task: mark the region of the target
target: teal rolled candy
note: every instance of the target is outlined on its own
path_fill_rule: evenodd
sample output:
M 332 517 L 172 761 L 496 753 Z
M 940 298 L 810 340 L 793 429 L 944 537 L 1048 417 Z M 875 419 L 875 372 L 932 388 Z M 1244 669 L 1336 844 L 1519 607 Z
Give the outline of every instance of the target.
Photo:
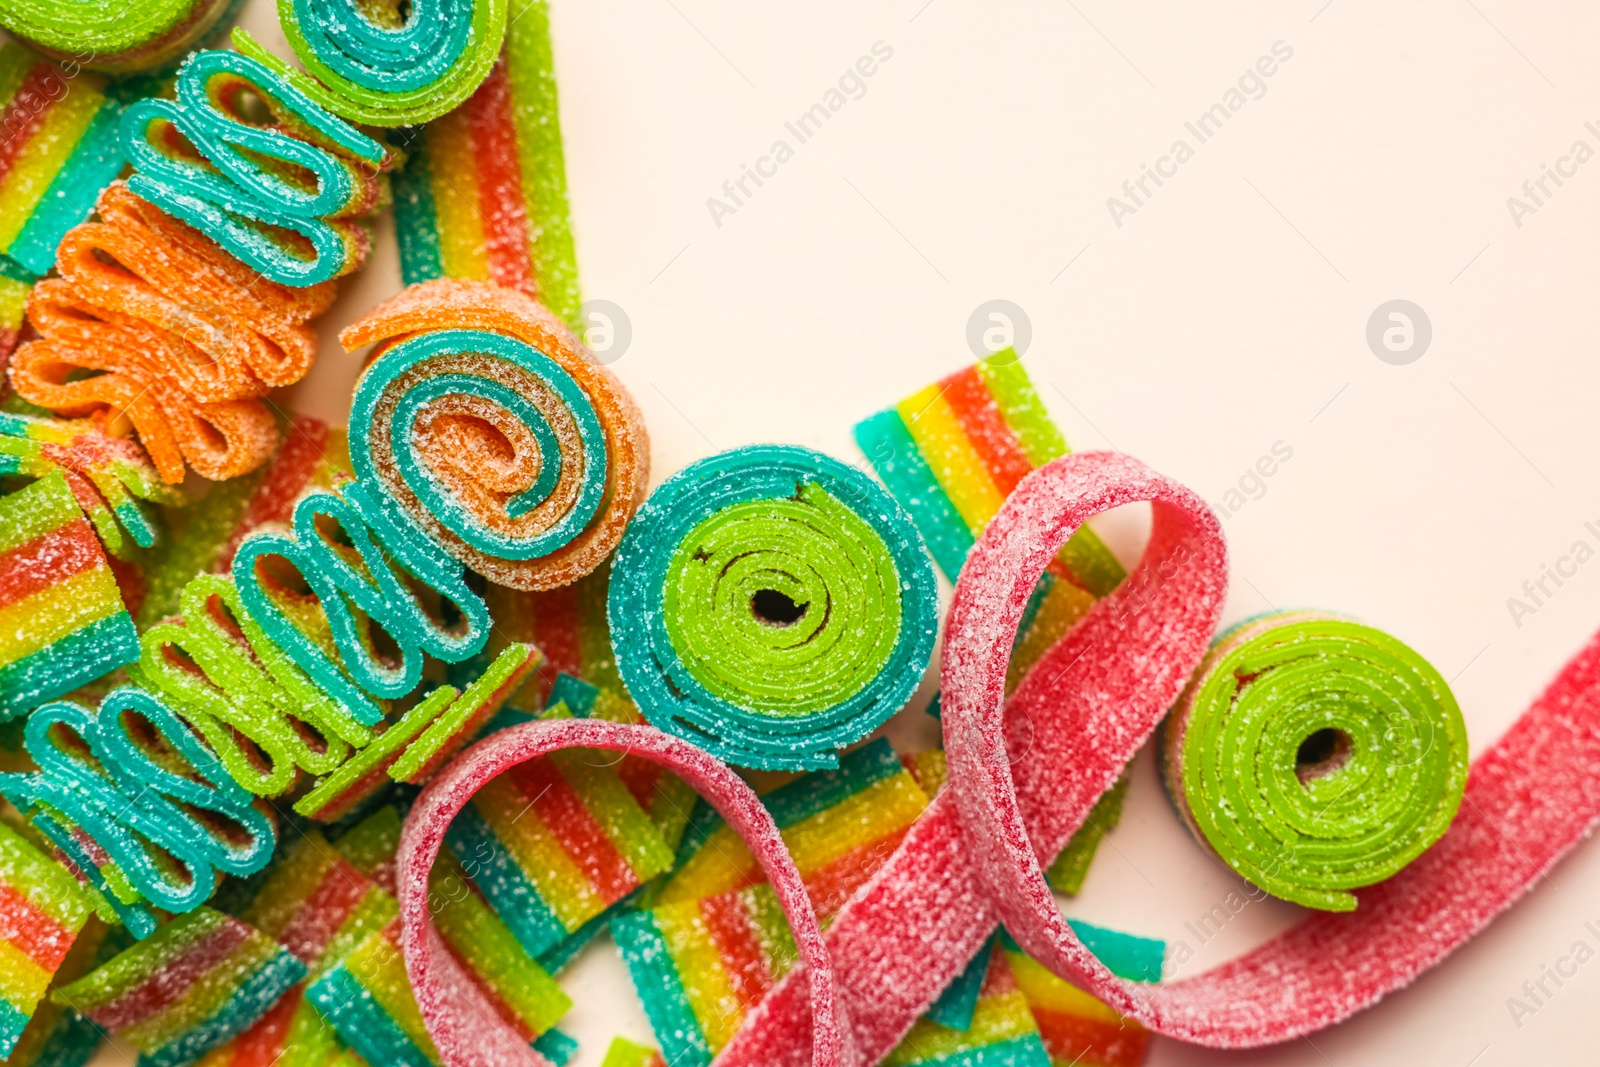
M 621 541 L 612 575 L 607 611 L 619 672 L 633 699 L 650 722 L 738 765 L 771 769 L 805 769 L 837 766 L 836 749 L 864 737 L 902 706 L 917 686 L 930 659 L 937 628 L 937 593 L 933 567 L 908 516 L 888 493 L 855 468 L 801 446 L 766 445 L 726 451 L 682 470 L 653 492 Z

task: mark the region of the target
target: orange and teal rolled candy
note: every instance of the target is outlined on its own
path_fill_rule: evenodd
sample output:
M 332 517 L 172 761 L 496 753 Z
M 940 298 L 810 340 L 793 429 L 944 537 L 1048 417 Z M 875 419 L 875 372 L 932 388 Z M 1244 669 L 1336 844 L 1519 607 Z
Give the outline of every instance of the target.
M 63 69 L 13 42 L 0 49 L 0 252 L 35 277 L 47 273 L 55 260 L 57 246 L 67 231 L 90 216 L 97 194 L 117 177 L 127 160 L 119 141 L 119 126 L 125 105 L 107 95 L 105 79 L 99 75 Z M 6 22 L 6 8 L 27 0 L 0 0 L 0 23 Z
M 69 872 L 9 826 L 0 821 L 0 1056 L 9 1057 L 88 918 L 93 908 L 88 895 Z
M 304 965 L 275 941 L 250 926 L 210 908 L 200 908 L 175 919 L 86 976 L 57 990 L 52 996 L 78 1010 L 116 1039 L 139 1050 L 147 1067 L 181 1067 L 251 1026 L 306 974 Z
M 95 531 L 82 512 L 62 471 L 57 471 L 0 500 L 0 719 L 10 718 L 97 679 L 137 658 L 138 637 Z

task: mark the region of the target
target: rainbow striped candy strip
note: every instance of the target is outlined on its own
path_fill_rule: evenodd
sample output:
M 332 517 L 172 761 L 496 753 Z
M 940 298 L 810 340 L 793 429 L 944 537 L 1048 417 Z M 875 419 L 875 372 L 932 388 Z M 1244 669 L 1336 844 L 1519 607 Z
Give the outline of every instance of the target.
M 400 927 L 398 921 L 362 941 L 352 952 L 309 987 L 307 998 L 367 1062 L 393 1067 L 444 1067 L 414 1000 L 400 948 Z M 570 1039 L 551 1028 L 572 1002 L 538 964 L 519 950 L 508 929 L 455 877 L 445 876 L 443 885 L 437 871 L 431 886 L 440 903 L 434 916 L 440 932 L 466 969 L 478 993 L 537 1049 L 548 1054 L 569 1045 Z
M 779 828 L 819 915 L 825 922 L 896 848 L 906 831 L 928 805 L 928 797 L 883 737 L 842 755 L 837 769 L 807 773 L 763 794 L 761 799 Z M 711 897 L 765 880 L 760 867 L 746 845 L 706 804 L 698 808 L 680 846 L 676 868 L 660 889 L 655 903 L 673 904 Z
M 486 281 L 528 292 L 575 330 L 583 329 L 546 2 L 534 0 L 509 25 L 504 50 L 480 88 L 460 107 L 428 123 L 409 150 L 406 166 L 394 179 L 396 230 L 399 239 L 403 280 L 407 285 L 444 276 Z
M 85 1067 L 102 1043 L 104 1036 L 97 1026 L 76 1011 L 46 996 L 37 1006 L 21 1036 L 4 1060 L 6 1067 Z M 123 931 L 91 917 L 79 932 L 70 950 L 54 975 L 52 986 L 59 987 L 77 979 L 108 959 L 132 940 Z
M 910 1067 L 925 1064 L 937 1064 L 941 1067 L 1053 1067 L 1027 1001 L 998 947 L 992 948 L 985 960 L 987 968 L 969 1027 L 957 1030 L 925 1017 L 919 1020 L 883 1062 L 883 1067 Z
M 706 1067 L 727 1044 L 747 1016 L 799 957 L 787 920 L 770 885 L 764 883 L 712 897 L 684 900 L 618 916 L 611 920 L 610 931 L 666 1058 L 675 1067 Z
M 658 1051 L 653 1048 L 636 1043 L 626 1038 L 616 1036 L 609 1047 L 600 1067 L 667 1067 L 667 1063 Z
M 1017 985 L 1029 1005 L 1049 1055 L 1049 1067 L 1137 1067 L 1145 1061 L 1149 1034 L 1137 1021 L 1121 1016 L 1099 1000 L 1058 977 L 1022 951 L 1012 939 L 1002 934 L 1001 946 Z M 1069 919 L 1076 933 L 1115 974 L 1135 980 L 1159 981 L 1164 942 L 1130 936 Z
M 254 1024 L 305 972 L 304 966 L 283 947 L 246 924 L 209 908 L 200 908 L 175 919 L 86 976 L 57 990 L 52 996 L 81 1012 L 99 1027 L 139 1050 L 145 1067 L 181 1067 Z
M 9 1057 L 93 909 L 89 897 L 72 875 L 5 823 L 0 823 L 0 1056 Z
M 289 990 L 250 1027 L 202 1056 L 193 1067 L 332 1067 L 330 1061 L 341 1051 L 337 1033 L 305 997 L 305 985 L 300 983 Z
M 0 720 L 6 720 L 101 677 L 138 658 L 138 636 L 94 530 L 84 516 L 63 473 L 57 470 L 0 500 Z
M 79 72 L 73 77 L 19 45 L 10 42 L 0 49 L 0 251 L 34 275 L 46 275 L 54 264 L 58 245 L 67 231 L 90 216 L 98 193 L 118 176 L 126 160 L 118 137 L 124 106 L 106 95 L 103 76 Z
M 165 484 L 142 448 L 132 440 L 107 436 L 88 420 L 66 420 L 0 411 L 0 474 L 42 478 L 59 469 L 108 553 L 123 558 L 134 556 L 135 548 L 150 548 L 157 540 L 157 525 L 148 505 L 181 506 L 186 499 L 176 487 Z
M 450 849 L 529 954 L 542 957 L 672 866 L 673 852 L 611 765 L 582 750 L 571 750 L 521 764 L 490 782 L 455 819 L 445 837 Z

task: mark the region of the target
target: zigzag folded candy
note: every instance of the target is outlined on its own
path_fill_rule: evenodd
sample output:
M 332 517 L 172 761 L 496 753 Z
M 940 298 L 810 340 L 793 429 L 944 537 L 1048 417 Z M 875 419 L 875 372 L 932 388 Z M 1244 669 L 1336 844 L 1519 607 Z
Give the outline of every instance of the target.
M 1418 857 L 1451 826 L 1467 783 L 1466 729 L 1447 683 L 1420 655 L 1387 634 L 1339 617 L 1304 613 L 1264 617 L 1239 624 L 1217 639 L 1163 730 L 1162 769 L 1170 799 L 1192 833 L 1244 879 L 1281 898 L 1313 908 L 1346 912 L 1358 907 L 1352 890 L 1388 879 Z
M 882 1067 L 908 1067 L 937 1064 L 941 1067 L 1052 1067 L 1040 1030 L 1003 954 L 996 945 L 983 956 L 986 970 L 969 1026 L 957 1030 L 926 1017 L 918 1021 L 882 1063 Z
M 863 737 L 899 709 L 915 689 L 930 657 L 938 621 L 934 571 L 908 518 L 887 493 L 856 469 L 807 448 L 774 445 L 740 448 L 697 462 L 672 476 L 652 494 L 623 539 L 614 566 L 608 608 L 619 672 L 648 721 L 736 764 L 767 769 L 805 769 L 837 765 L 835 749 Z
M 507 0 L 416 0 L 403 6 L 398 0 L 277 0 L 281 24 L 289 44 L 307 71 L 297 73 L 240 29 L 233 34 L 238 49 L 266 65 L 325 108 L 358 124 L 381 126 L 409 126 L 426 122 L 456 108 L 480 85 L 493 63 L 507 27 Z
M 410 288 L 340 334 L 346 348 L 382 342 L 357 385 L 351 413 L 351 459 L 358 479 L 390 499 L 448 553 L 493 582 L 522 589 L 547 589 L 567 584 L 598 568 L 616 546 L 648 486 L 648 442 L 639 412 L 616 378 L 588 358 L 578 341 L 550 313 L 521 292 L 484 284 L 442 279 Z
M 0 500 L 0 720 L 8 719 L 102 677 L 137 658 L 138 637 L 98 538 L 80 509 L 64 473 L 57 470 Z
M 69 73 L 12 42 L 0 49 L 0 252 L 33 277 L 47 273 L 56 258 L 56 248 L 65 233 L 90 215 L 96 195 L 118 176 L 126 161 L 117 136 L 124 105 L 108 96 L 105 78 L 77 70 Z M 18 0 L 0 0 L 0 23 L 5 23 L 6 9 Z
M 0 1056 L 10 1057 L 52 980 L 63 965 L 79 933 L 91 916 L 91 903 L 75 878 L 11 827 L 0 822 Z
M 533 0 L 508 26 L 505 50 L 481 87 L 460 107 L 428 123 L 409 149 L 406 165 L 395 177 L 395 217 L 403 279 L 409 284 L 445 276 L 491 282 L 530 293 L 575 330 L 582 330 L 576 258 L 573 244 L 547 5 L 543 0 Z
M 282 285 L 311 286 L 356 269 L 370 249 L 370 235 L 359 218 L 381 207 L 389 189 L 379 173 L 389 162 L 385 147 L 328 112 L 259 61 L 233 52 L 210 50 L 191 54 L 177 75 L 176 98 L 139 101 L 123 117 L 121 137 L 135 172 L 128 185 L 134 193 L 200 230 L 251 269 Z M 257 100 L 270 112 L 271 120 L 255 117 L 248 102 Z
M 762 802 L 777 824 L 821 921 L 826 922 L 896 848 L 907 830 L 928 805 L 928 797 L 907 771 L 886 740 L 879 738 L 840 757 L 838 769 L 812 772 L 763 794 Z M 746 845 L 708 808 L 702 807 L 686 832 L 674 872 L 663 884 L 654 900 L 661 905 L 699 900 L 747 886 L 761 879 L 760 867 Z
M 579 750 L 524 763 L 485 786 L 453 823 L 446 838 L 452 852 L 529 954 L 542 957 L 672 866 L 673 853 L 659 831 L 626 788 L 611 763 Z
M 212 909 L 202 908 L 177 918 L 84 977 L 57 990 L 53 996 L 81 1012 L 96 1025 L 140 1051 L 146 1067 L 182 1067 L 255 1023 L 305 972 L 304 966 L 276 942 L 245 924 Z
M 314 360 L 316 341 L 309 321 L 328 307 L 335 294 L 331 285 L 301 290 L 267 283 L 195 229 L 168 216 L 120 181 L 104 190 L 96 204 L 101 220 L 76 226 L 61 242 L 58 263 L 62 276 L 38 283 L 28 299 L 28 319 L 41 336 L 20 346 L 11 363 L 10 380 L 23 399 L 64 414 L 92 414 L 115 436 L 135 431 L 165 482 L 181 482 L 185 462 L 203 476 L 218 481 L 255 470 L 271 456 L 279 440 L 271 411 L 259 398 L 271 387 L 290 384 L 304 375 Z
M 228 19 L 239 7 L 237 0 L 146 0 L 128 5 L 99 3 L 94 0 L 0 0 L 0 25 L 61 61 L 108 73 L 121 74 L 161 67 L 182 55 Z
M 163 482 L 144 451 L 136 442 L 103 434 L 88 420 L 61 420 L 0 412 L 0 475 L 41 478 L 59 470 L 108 553 L 126 559 L 136 548 L 150 548 L 157 539 L 157 526 L 148 504 L 181 505 L 186 498 Z

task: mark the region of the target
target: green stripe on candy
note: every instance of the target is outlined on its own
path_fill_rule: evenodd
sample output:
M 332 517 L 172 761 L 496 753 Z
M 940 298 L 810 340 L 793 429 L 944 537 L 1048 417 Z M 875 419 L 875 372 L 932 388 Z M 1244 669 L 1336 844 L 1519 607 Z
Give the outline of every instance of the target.
M 1243 878 L 1274 896 L 1317 909 L 1348 912 L 1358 905 L 1351 890 L 1384 880 L 1404 868 L 1447 830 L 1461 801 L 1467 776 L 1467 736 L 1458 707 L 1444 679 L 1413 650 L 1383 632 L 1337 617 L 1309 613 L 1248 620 L 1218 638 L 1165 727 L 1162 742 L 1164 780 L 1174 805 L 1196 835 Z
M 613 571 L 608 610 L 618 670 L 641 711 L 652 723 L 736 764 L 767 769 L 811 769 L 838 765 L 834 749 L 858 740 L 898 710 L 916 687 L 930 656 L 936 629 L 937 596 L 933 569 L 910 520 L 886 491 L 855 469 L 813 450 L 792 446 L 755 446 L 718 454 L 678 472 L 652 494 L 623 538 Z M 763 598 L 776 595 L 802 610 L 796 618 L 781 621 L 761 614 Z
M 67 231 L 90 217 L 98 194 L 119 175 L 126 161 L 119 135 L 123 106 L 108 99 L 102 103 L 62 168 L 51 182 L 20 232 L 6 251 L 16 261 L 34 273 L 45 274 L 54 266 L 58 246 Z
M 432 188 L 432 166 L 424 137 L 418 136 L 408 155 L 405 166 L 395 173 L 392 180 L 396 231 L 404 237 L 398 242 L 402 283 L 407 286 L 444 276 L 435 204 Z

